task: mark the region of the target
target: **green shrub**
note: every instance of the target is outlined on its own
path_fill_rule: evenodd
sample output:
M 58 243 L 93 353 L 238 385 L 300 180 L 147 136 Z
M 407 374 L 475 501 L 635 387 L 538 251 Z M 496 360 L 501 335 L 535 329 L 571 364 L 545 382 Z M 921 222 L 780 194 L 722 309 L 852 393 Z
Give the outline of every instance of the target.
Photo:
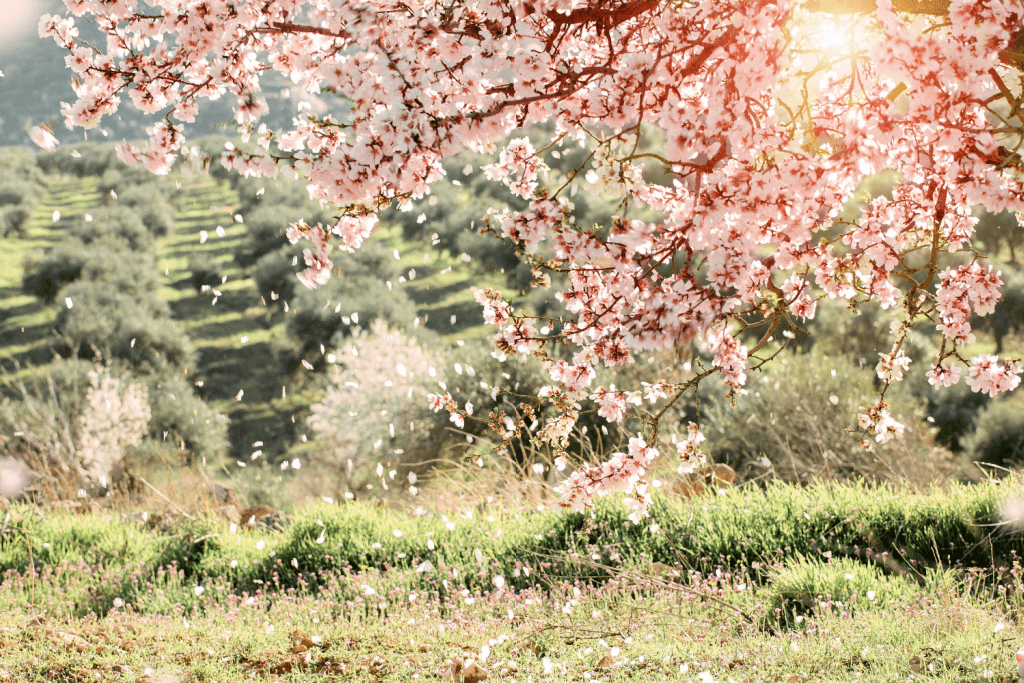
M 996 354 L 1003 353 L 1003 340 L 1011 331 L 1015 331 L 1019 334 L 1024 334 L 1024 269 L 1020 268 L 1014 269 L 1004 265 L 1001 269 L 1004 282 L 1002 297 L 996 305 L 994 312 L 986 319 L 996 341 Z
M 94 174 L 100 176 L 97 186 L 97 190 L 108 203 L 120 203 L 125 194 L 131 194 L 135 187 L 144 186 L 148 188 L 155 194 L 159 194 L 161 199 L 171 204 L 175 203 L 181 192 L 173 180 L 166 176 L 155 176 L 151 173 L 141 164 L 134 166 L 128 166 L 117 160 L 114 165 L 101 174 Z M 149 202 L 148 198 L 144 196 L 139 197 L 143 203 Z
M 70 235 L 87 245 L 103 243 L 114 249 L 125 247 L 129 250 L 139 252 L 152 252 L 155 245 L 152 235 L 137 215 L 128 209 L 117 206 L 99 210 L 101 211 L 90 222 L 82 219 L 76 221 L 69 230 Z
M 991 257 L 995 257 L 1001 252 L 1001 247 L 1005 244 L 1008 249 L 1012 261 L 1016 261 L 1016 247 L 1024 242 L 1024 228 L 1020 224 L 1015 213 L 1009 210 L 998 214 L 991 213 L 979 206 L 975 213 L 979 220 L 975 228 L 975 235 L 982 243 L 986 252 Z
M 337 348 L 350 333 L 353 324 L 368 326 L 377 320 L 383 320 L 389 327 L 410 328 L 415 316 L 415 308 L 406 294 L 399 289 L 391 290 L 378 278 L 368 273 L 356 274 L 347 273 L 344 277 L 333 277 L 327 283 L 314 290 L 299 288 L 291 304 L 294 313 L 288 317 L 287 332 L 298 343 L 297 354 L 299 359 L 306 359 L 323 368 L 323 349 Z M 351 318 L 354 313 L 358 321 Z
M 105 282 L 85 281 L 68 286 L 61 294 L 73 300 L 72 308 L 61 308 L 55 323 L 55 329 L 60 340 L 57 345 L 65 355 L 89 358 L 97 351 L 102 358 L 126 360 L 137 371 L 163 373 L 169 366 L 181 370 L 191 370 L 195 365 L 196 353 L 187 336 L 169 317 L 169 308 L 166 302 L 154 296 L 131 295 L 111 289 Z
M 805 323 L 811 337 L 799 336 L 797 342 L 813 349 L 816 354 L 832 357 L 849 355 L 856 363 L 873 368 L 877 364 L 880 353 L 888 353 L 894 340 L 889 332 L 889 326 L 893 319 L 890 312 L 874 304 L 862 305 L 857 308 L 856 314 L 848 310 L 844 301 L 825 299 L 818 302 L 815 318 Z M 916 360 L 935 355 L 935 347 L 922 331 L 912 330 L 902 348 L 907 355 Z
M 113 144 L 99 144 L 92 142 L 81 142 L 74 145 L 62 145 L 52 152 L 42 153 L 37 157 L 37 165 L 47 173 L 62 173 L 80 178 L 85 177 L 99 177 L 112 168 L 129 168 L 118 159 Z M 79 156 L 73 156 L 77 151 Z
M 886 396 L 890 414 L 907 427 L 905 435 L 883 444 L 874 443 L 871 452 L 859 445 L 864 436 L 856 426 L 856 414 L 876 402 L 874 365 L 862 368 L 852 358 L 820 356 L 816 353 L 784 355 L 747 380 L 747 395 L 736 397 L 734 408 L 720 396 L 723 392 L 719 383 L 702 388 L 703 428 L 713 460 L 732 465 L 741 481 L 767 475 L 793 482 L 808 482 L 816 478 L 843 479 L 862 477 L 872 480 L 892 478 L 923 483 L 950 471 L 948 459 L 932 457 L 932 440 L 919 422 L 924 410 L 911 388 L 900 383 L 892 386 Z
M 54 301 L 59 291 L 65 286 L 79 279 L 87 257 L 85 245 L 77 241 L 61 243 L 41 257 L 34 253 L 27 254 L 23 266 L 22 290 L 26 293 L 33 295 L 48 304 Z
M 189 282 L 196 292 L 201 292 L 207 288 L 214 288 L 222 284 L 221 267 L 210 254 L 200 254 L 189 257 L 189 267 L 190 273 Z
M 10 206 L 22 204 L 37 204 L 39 198 L 38 194 L 39 190 L 38 186 L 26 181 L 10 179 L 12 180 L 0 181 L 0 206 Z
M 283 306 L 284 302 L 293 301 L 298 286 L 301 286 L 296 275 L 306 267 L 302 258 L 302 244 L 284 246 L 259 258 L 253 270 L 253 278 L 260 296 L 268 306 Z
M 115 292 L 140 296 L 155 293 L 160 283 L 152 254 L 147 253 L 127 252 L 125 243 L 102 240 L 88 246 L 77 239 L 71 239 L 50 250 L 38 262 L 33 255 L 26 258 L 22 287 L 25 292 L 36 296 L 46 303 L 52 303 L 68 285 L 80 280 L 98 283 Z
M 260 257 L 253 271 L 253 277 L 259 294 L 267 305 L 283 306 L 284 302 L 292 302 L 298 291 L 305 289 L 297 278 L 297 274 L 306 268 L 302 251 L 309 246 L 301 242 L 295 245 L 288 244 Z M 377 242 L 369 242 L 353 253 L 337 252 L 333 253 L 336 273 L 332 277 L 341 278 L 373 276 L 382 281 L 397 282 L 399 274 L 397 263 L 390 252 Z
M 251 266 L 263 256 L 279 249 L 288 244 L 285 232 L 289 224 L 297 218 L 286 207 L 272 206 L 265 206 L 257 209 L 245 218 L 246 235 L 242 243 L 235 249 L 234 256 L 236 263 L 243 268 Z
M 935 437 L 936 441 L 956 452 L 964 451 L 963 441 L 974 429 L 976 419 L 980 411 L 991 401 L 990 397 L 979 392 L 972 391 L 965 381 L 952 386 L 932 390 L 927 392 L 928 412 L 938 430 Z
M 195 394 L 193 387 L 183 375 L 156 376 L 149 382 L 149 397 L 151 412 L 150 427 L 151 437 L 156 440 L 169 441 L 186 454 L 186 464 L 202 461 L 215 465 L 227 454 L 229 446 L 228 435 L 228 420 Z
M 129 208 L 137 215 L 141 222 L 151 234 L 157 237 L 164 237 L 173 233 L 175 227 L 174 210 L 163 194 L 161 186 L 157 183 L 151 181 L 143 184 L 127 186 L 118 193 L 117 201 L 119 205 Z
M 0 208 L 0 237 L 4 238 L 13 235 L 23 238 L 27 237 L 27 231 L 34 212 L 34 205 L 20 204 Z
M 332 213 L 320 207 L 318 203 L 309 199 L 305 181 L 290 178 L 282 174 L 273 179 L 265 178 L 245 178 L 230 171 L 229 179 L 238 194 L 239 210 L 248 224 L 249 218 L 262 210 L 286 209 L 287 222 L 292 222 L 302 218 L 311 226 L 319 222 L 325 225 L 333 225 Z M 218 160 L 211 167 L 220 165 Z
M 26 147 L 18 146 L 2 146 L 0 150 L 0 182 L 5 182 L 9 180 L 15 180 L 27 182 L 37 188 L 43 188 L 47 183 L 44 172 L 38 166 L 35 154 Z
M 490 272 L 499 271 L 505 273 L 511 277 L 515 272 L 520 262 L 516 249 L 492 234 L 481 234 L 474 232 L 464 232 L 455 239 L 456 250 L 459 254 L 466 253 L 472 258 L 473 262 Z
M 462 185 L 457 186 L 449 182 L 436 183 L 432 186 L 429 198 L 414 204 L 410 210 L 390 209 L 382 214 L 383 222 L 400 224 L 405 239 L 432 243 L 455 256 L 466 250 L 474 259 L 485 260 L 501 253 L 503 262 L 511 252 L 502 249 L 502 242 L 492 235 L 483 240 L 470 237 L 460 243 L 462 236 L 481 237 L 476 233 L 484 227 L 488 207 L 495 207 L 499 210 L 505 205 L 514 210 L 524 210 L 527 204 L 500 184 L 489 181 L 481 174 L 463 175 L 462 170 L 467 163 L 476 167 L 489 162 L 481 155 L 464 152 L 445 161 L 444 166 L 448 178 L 459 181 Z
M 975 431 L 963 440 L 965 450 L 970 454 L 973 460 L 1004 467 L 1024 465 L 1024 410 L 1018 401 L 1006 399 L 990 403 L 978 416 L 975 422 Z

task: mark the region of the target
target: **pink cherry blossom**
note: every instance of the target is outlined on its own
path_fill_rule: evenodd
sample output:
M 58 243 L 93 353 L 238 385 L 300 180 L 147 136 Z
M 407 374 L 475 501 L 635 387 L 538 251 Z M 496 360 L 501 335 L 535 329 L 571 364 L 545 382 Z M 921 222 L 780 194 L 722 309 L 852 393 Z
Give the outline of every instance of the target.
M 59 142 L 47 126 L 43 125 L 30 128 L 29 134 L 31 141 L 45 151 L 50 152 L 54 151 Z

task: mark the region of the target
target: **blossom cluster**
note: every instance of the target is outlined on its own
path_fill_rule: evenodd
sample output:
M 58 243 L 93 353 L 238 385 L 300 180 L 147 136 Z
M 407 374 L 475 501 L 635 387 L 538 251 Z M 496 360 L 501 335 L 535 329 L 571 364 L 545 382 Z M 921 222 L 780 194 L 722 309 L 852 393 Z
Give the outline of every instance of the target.
M 681 464 L 678 469 L 679 473 L 689 473 L 706 464 L 707 460 L 706 456 L 701 449 L 700 445 L 705 439 L 698 426 L 692 422 L 688 423 L 686 439 L 676 442 L 676 446 Z
M 635 524 L 646 516 L 650 498 L 647 492 L 647 484 L 642 478 L 660 452 L 639 437 L 630 438 L 628 452 L 614 452 L 609 461 L 600 465 L 583 468 L 574 472 L 557 491 L 561 496 L 563 505 L 575 510 L 581 510 L 590 505 L 595 498 L 619 492 L 630 492 L 626 502 L 630 510 L 629 519 Z
M 865 408 L 861 406 L 862 413 L 858 414 L 858 421 L 861 429 L 873 435 L 877 443 L 885 443 L 896 437 L 902 436 L 906 426 L 895 420 L 888 411 L 888 405 L 883 401 L 879 401 L 876 405 Z M 866 448 L 871 445 L 867 442 L 861 442 Z

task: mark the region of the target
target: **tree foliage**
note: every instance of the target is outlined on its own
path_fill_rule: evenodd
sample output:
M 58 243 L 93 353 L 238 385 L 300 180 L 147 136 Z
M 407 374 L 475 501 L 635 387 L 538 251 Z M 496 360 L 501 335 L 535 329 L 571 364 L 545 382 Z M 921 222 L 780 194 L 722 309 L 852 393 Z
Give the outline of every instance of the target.
M 462 2 L 425 4 L 230 0 L 166 0 L 143 17 L 128 0 L 67 0 L 74 15 L 94 17 L 109 39 L 102 50 L 79 40 L 73 17 L 44 17 L 39 29 L 69 51 L 79 100 L 63 108 L 67 124 L 89 127 L 116 111 L 123 95 L 142 111 L 170 113 L 150 128 L 148 144 L 119 146 L 120 159 L 164 175 L 184 148 L 178 121 L 190 121 L 205 101 L 230 93 L 243 142 L 224 151 L 220 163 L 246 176 L 275 177 L 281 167 L 306 178 L 311 198 L 336 207 L 331 222 L 295 221 L 285 232 L 290 241 L 307 240 L 300 279 L 309 288 L 328 284 L 338 247 L 360 248 L 387 205 L 409 206 L 445 175 L 444 162 L 465 148 L 486 152 L 503 140 L 498 160 L 479 169 L 489 180 L 504 183 L 520 202 L 491 214 L 487 224 L 533 265 L 566 275 L 560 296 L 567 315 L 558 320 L 532 320 L 491 290 L 477 294 L 488 321 L 498 326 L 496 353 L 536 355 L 553 381 L 541 400 L 556 407 L 537 438 L 554 448 L 564 448 L 580 414 L 577 401 L 593 394 L 605 415 L 617 420 L 638 405 L 634 391 L 592 387 L 596 365 L 618 366 L 649 350 L 697 343 L 712 359 L 643 390 L 666 405 L 714 374 L 735 394 L 743 394 L 749 376 L 773 355 L 775 332 L 813 318 L 820 298 L 844 299 L 854 309 L 873 301 L 892 318 L 878 365 L 879 396 L 858 408 L 864 446 L 886 442 L 905 429 L 889 410 L 885 394 L 908 370 L 905 340 L 916 322 L 939 327 L 942 337 L 930 359 L 929 382 L 948 387 L 965 375 L 972 389 L 996 395 L 1020 384 L 1021 360 L 963 352 L 972 339 L 971 315 L 991 313 L 1000 295 L 1002 277 L 972 248 L 979 204 L 992 214 L 1024 210 L 1019 147 L 1024 126 L 1016 116 L 1023 96 L 1012 71 L 1024 64 L 1023 5 L 1009 0 L 788 2 L 737 0 L 710 2 Z M 659 409 L 649 414 L 647 429 L 607 463 L 574 473 L 563 490 L 565 504 L 578 507 L 610 491 L 631 489 L 634 520 L 646 512 L 644 474 L 657 454 Z M 268 108 L 259 79 L 265 69 L 287 73 L 298 87 L 336 95 L 352 104 L 343 120 L 300 111 L 291 129 L 270 130 L 258 120 Z M 617 213 L 597 228 L 582 223 L 572 199 L 579 191 L 612 199 Z M 863 181 L 885 170 L 892 188 L 847 212 Z M 702 436 L 695 426 L 678 450 L 687 467 L 700 462 Z M 585 154 L 568 172 L 547 162 L 583 142 Z M 447 392 L 433 396 L 431 405 L 465 418 L 466 410 Z M 545 141 L 533 141 L 521 129 L 542 122 L 550 125 Z M 551 353 L 565 339 L 579 348 L 569 360 Z M 748 346 L 740 335 L 754 326 L 762 335 Z M 36 140 L 52 147 L 52 134 L 34 129 Z

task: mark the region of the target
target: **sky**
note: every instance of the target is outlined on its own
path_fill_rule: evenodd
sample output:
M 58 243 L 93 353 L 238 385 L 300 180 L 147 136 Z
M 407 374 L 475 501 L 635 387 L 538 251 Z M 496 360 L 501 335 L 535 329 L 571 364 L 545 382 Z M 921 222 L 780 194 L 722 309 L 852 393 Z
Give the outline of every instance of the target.
M 36 32 L 39 17 L 45 10 L 42 0 L 0 0 L 0 52 L 4 52 L 6 48 L 21 39 Z

